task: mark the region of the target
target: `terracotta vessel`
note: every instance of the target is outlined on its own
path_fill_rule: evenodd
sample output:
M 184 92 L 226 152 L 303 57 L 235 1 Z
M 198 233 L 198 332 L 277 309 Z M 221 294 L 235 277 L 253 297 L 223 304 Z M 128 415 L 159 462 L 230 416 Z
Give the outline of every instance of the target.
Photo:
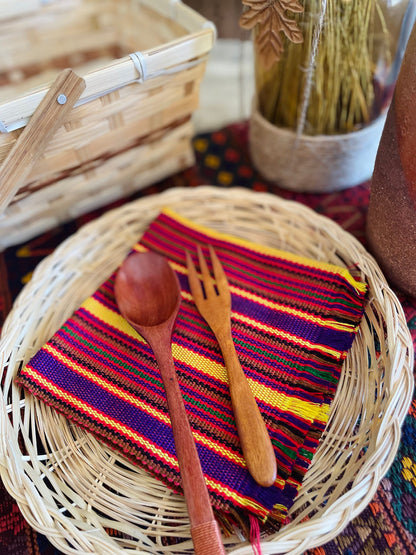
M 416 24 L 409 39 L 378 150 L 372 180 L 367 225 L 367 236 L 369 247 L 379 263 L 387 278 L 393 285 L 411 296 L 416 297 L 416 108 Z

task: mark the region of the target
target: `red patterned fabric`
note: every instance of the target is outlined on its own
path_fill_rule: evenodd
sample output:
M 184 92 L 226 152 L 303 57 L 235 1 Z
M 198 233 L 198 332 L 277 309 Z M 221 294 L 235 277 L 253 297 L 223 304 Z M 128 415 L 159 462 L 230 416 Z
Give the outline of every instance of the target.
M 213 506 L 224 514 L 254 514 L 263 522 L 269 517 L 280 523 L 284 521 L 312 459 L 327 421 L 343 363 L 362 318 L 367 287 L 343 268 L 261 246 L 205 228 L 165 210 L 152 223 L 133 250 L 142 253 L 151 250 L 167 258 L 176 272 L 181 287 L 182 301 L 172 338 L 174 359 L 180 386 Z M 20 372 L 17 381 L 35 395 L 151 472 L 169 486 L 180 490 L 180 477 L 162 380 L 150 348 L 120 315 L 114 296 L 114 276 L 111 276 L 65 323 Z M 232 333 L 238 356 L 269 431 L 277 462 L 277 479 L 270 488 L 260 487 L 249 474 L 242 454 L 232 410 L 224 363 L 215 337 L 197 310 L 189 289 L 185 253 L 202 244 L 213 246 L 226 272 L 232 297 Z

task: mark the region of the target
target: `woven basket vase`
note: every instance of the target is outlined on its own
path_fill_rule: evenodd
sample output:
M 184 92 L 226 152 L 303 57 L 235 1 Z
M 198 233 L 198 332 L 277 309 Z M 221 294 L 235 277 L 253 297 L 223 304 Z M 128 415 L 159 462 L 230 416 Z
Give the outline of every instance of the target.
M 282 200 L 269 194 L 237 189 L 224 190 L 212 187 L 199 187 L 194 189 L 170 189 L 159 195 L 149 196 L 123 206 L 84 226 L 38 266 L 31 281 L 22 291 L 5 323 L 0 348 L 3 390 L 0 399 L 0 462 L 1 478 L 29 523 L 64 553 L 112 555 L 143 554 L 185 554 L 193 552 L 188 518 L 183 497 L 170 491 L 160 482 L 15 385 L 13 379 L 19 367 L 27 362 L 89 295 L 113 272 L 161 209 L 168 207 L 200 224 L 262 244 L 347 267 L 355 265 L 369 285 L 369 301 L 359 330 L 345 363 L 327 427 L 290 514 L 292 521 L 277 533 L 261 538 L 262 555 L 284 553 L 297 554 L 333 539 L 372 499 L 381 479 L 393 462 L 400 439 L 400 427 L 411 402 L 413 391 L 413 345 L 401 306 L 387 284 L 376 263 L 359 242 L 330 220 L 297 203 Z M 238 532 L 225 540 L 227 552 L 236 555 L 253 555 L 251 544 Z M 164 543 L 166 536 L 177 538 L 177 545 Z
M 0 166 L 60 70 L 70 66 L 86 81 L 86 88 L 64 125 L 57 131 L 25 182 L 7 206 L 2 208 L 2 192 L 0 183 L 0 249 L 19 243 L 62 222 L 80 215 L 192 165 L 194 161 L 191 139 L 193 135 L 191 116 L 198 105 L 200 84 L 205 71 L 206 61 L 215 40 L 215 27 L 195 11 L 177 0 L 2 0 L 0 13 Z

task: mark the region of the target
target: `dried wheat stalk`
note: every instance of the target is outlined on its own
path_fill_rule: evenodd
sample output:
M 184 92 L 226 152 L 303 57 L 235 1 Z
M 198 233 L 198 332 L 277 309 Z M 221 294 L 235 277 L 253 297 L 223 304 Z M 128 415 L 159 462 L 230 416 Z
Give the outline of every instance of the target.
M 325 16 L 316 57 L 314 61 L 312 86 L 308 101 L 303 134 L 335 134 L 353 131 L 372 121 L 381 111 L 387 92 L 383 90 L 383 80 L 393 57 L 391 41 L 381 0 L 370 0 L 355 2 L 348 0 L 327 0 Z M 256 62 L 256 82 L 259 107 L 264 117 L 275 125 L 296 129 L 300 115 L 315 30 L 324 2 L 320 0 L 242 0 L 246 7 L 239 24 L 254 31 Z

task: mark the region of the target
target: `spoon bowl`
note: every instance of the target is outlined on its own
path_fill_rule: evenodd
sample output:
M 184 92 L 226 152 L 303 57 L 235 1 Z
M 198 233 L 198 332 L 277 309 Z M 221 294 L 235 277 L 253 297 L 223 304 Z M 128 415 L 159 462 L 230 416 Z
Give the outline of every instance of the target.
M 122 315 L 133 327 L 142 329 L 163 324 L 177 316 L 181 300 L 178 280 L 175 273 L 165 259 L 156 253 L 150 251 L 146 253 L 134 253 L 127 257 L 117 274 L 115 282 L 115 294 L 117 303 Z
M 165 258 L 153 252 L 133 253 L 127 257 L 116 274 L 114 289 L 116 301 L 121 314 L 127 321 L 151 346 L 161 374 L 165 390 L 181 477 L 182 487 L 187 505 L 191 526 L 191 533 L 196 555 L 225 555 L 220 532 L 214 517 L 199 458 L 179 386 L 172 356 L 172 333 L 180 306 L 181 298 L 179 283 L 176 275 Z

